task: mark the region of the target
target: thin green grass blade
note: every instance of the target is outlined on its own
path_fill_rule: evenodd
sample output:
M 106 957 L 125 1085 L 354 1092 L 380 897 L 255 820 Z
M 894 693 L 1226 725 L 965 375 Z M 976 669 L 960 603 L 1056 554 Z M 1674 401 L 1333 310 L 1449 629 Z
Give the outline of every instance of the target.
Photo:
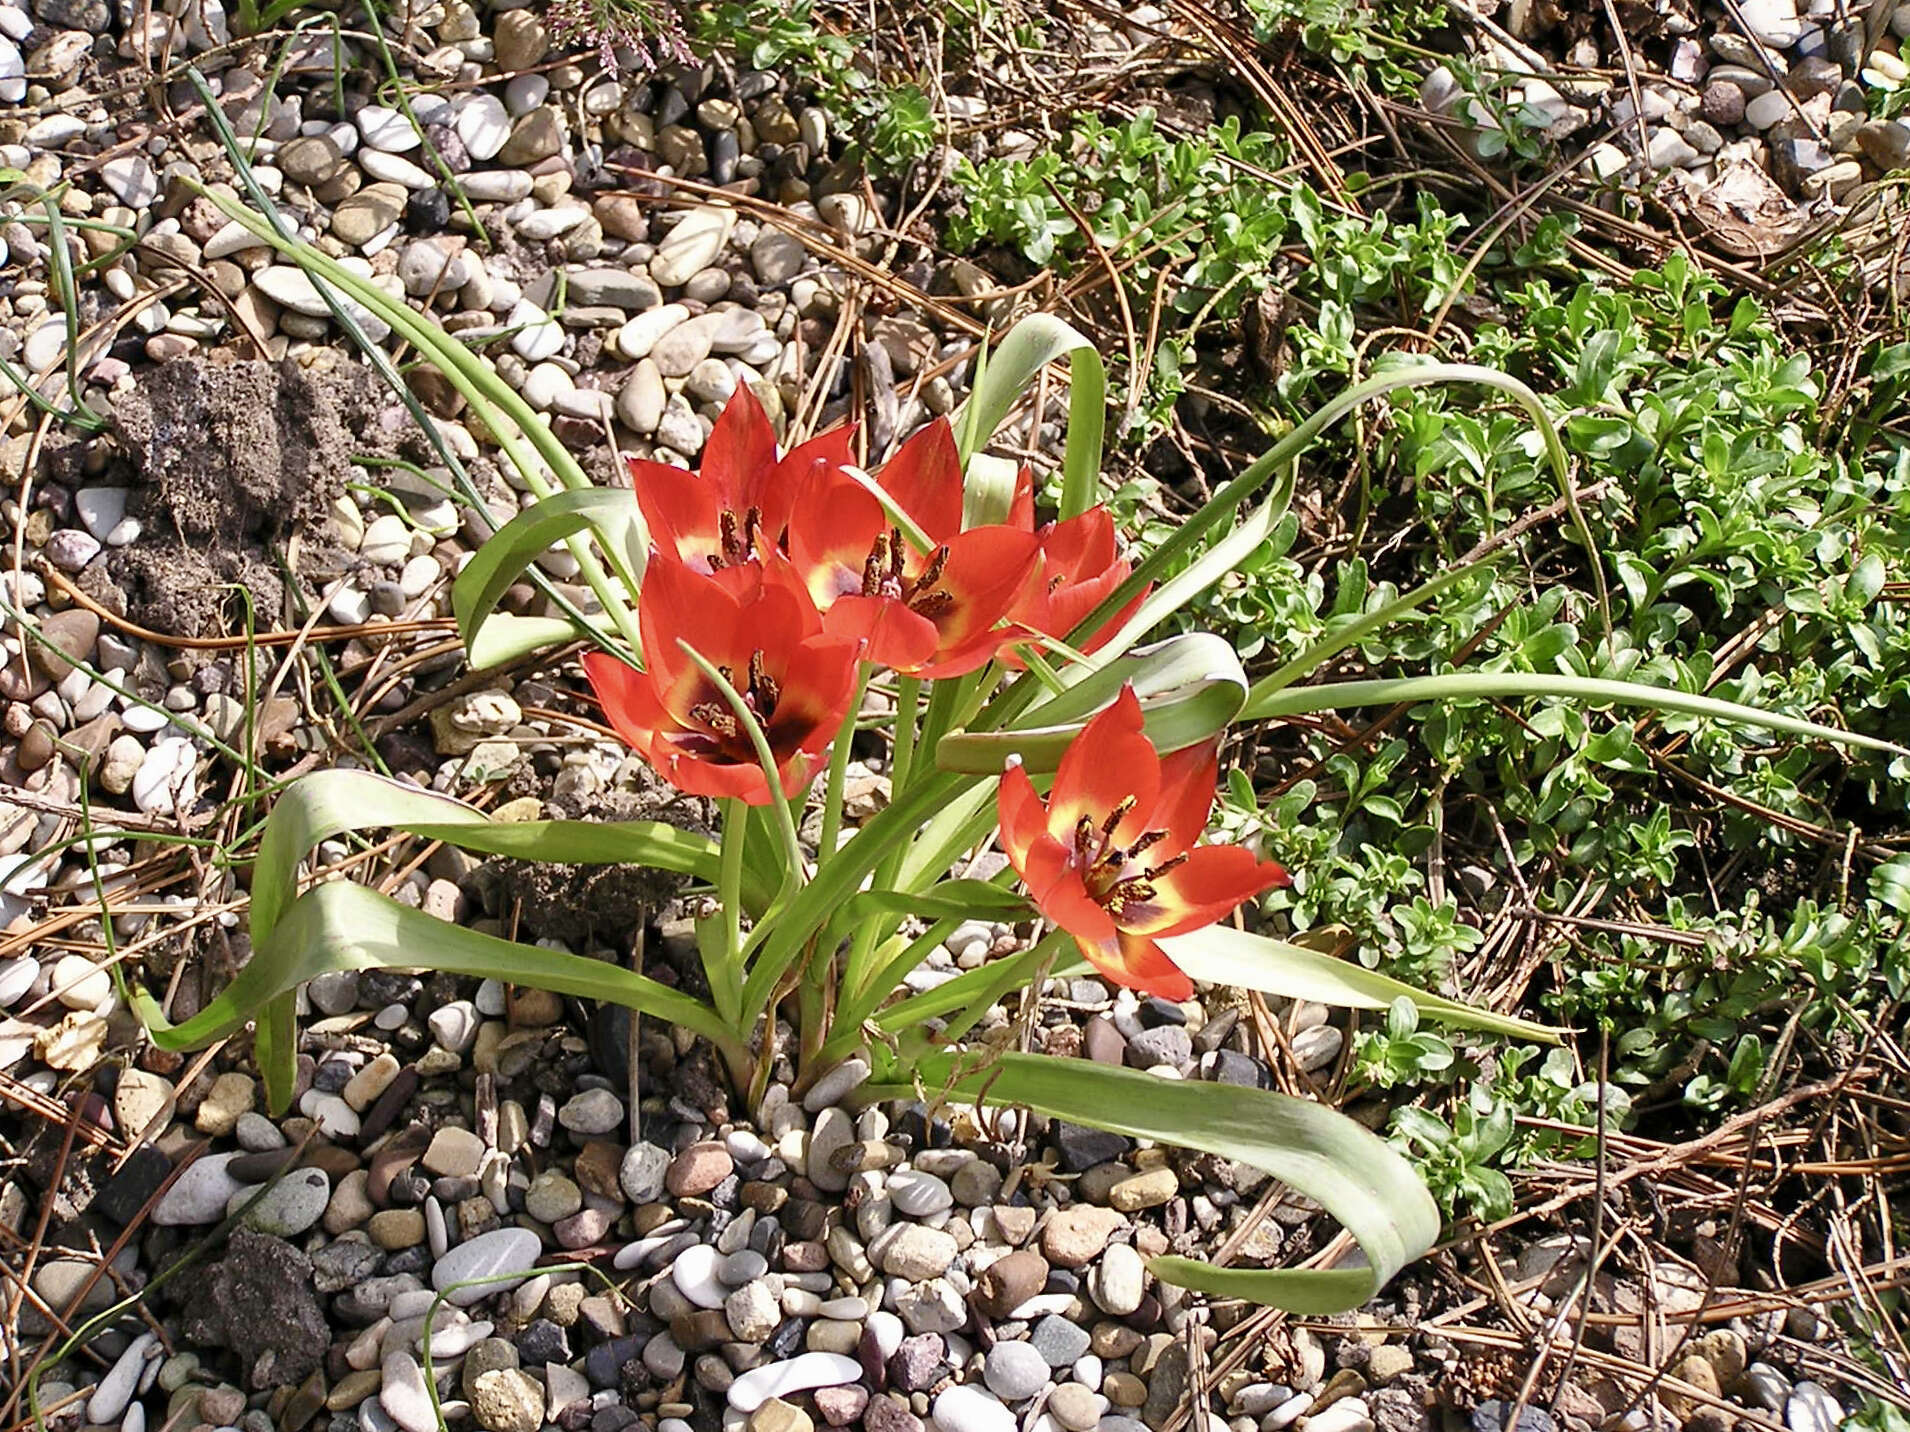
M 1562 1031 L 1511 1016 L 1506 1016 L 1423 991 L 1358 964 L 1298 945 L 1216 924 L 1188 934 L 1163 938 L 1158 942 L 1169 958 L 1193 979 L 1344 1008 L 1384 1010 L 1402 996 L 1412 1001 L 1422 1015 L 1450 1026 L 1557 1043 Z
M 1910 749 L 1886 740 L 1703 695 L 1639 683 L 1558 674 L 1503 672 L 1459 672 L 1407 678 L 1328 683 L 1264 691 L 1256 684 L 1241 714 L 1241 720 L 1252 720 L 1361 707 L 1449 700 L 1559 698 L 1594 705 L 1635 706 L 1713 719 L 1832 743 L 1909 756 Z
M 1224 1269 L 1186 1258 L 1153 1258 L 1149 1268 L 1164 1281 L 1221 1296 L 1239 1297 L 1312 1317 L 1345 1311 L 1365 1303 L 1399 1271 L 1431 1248 L 1441 1228 L 1437 1207 L 1407 1161 L 1369 1130 L 1323 1105 L 1276 1093 L 1221 1084 L 1177 1081 L 1078 1060 L 1008 1053 L 973 1069 L 949 1055 L 921 1059 L 915 1070 L 929 1089 L 949 1088 L 951 1098 L 1023 1106 L 1043 1115 L 1192 1149 L 1251 1164 L 1318 1202 L 1358 1241 L 1366 1266 L 1313 1270 Z M 864 1086 L 870 1097 L 914 1097 L 914 1085 Z

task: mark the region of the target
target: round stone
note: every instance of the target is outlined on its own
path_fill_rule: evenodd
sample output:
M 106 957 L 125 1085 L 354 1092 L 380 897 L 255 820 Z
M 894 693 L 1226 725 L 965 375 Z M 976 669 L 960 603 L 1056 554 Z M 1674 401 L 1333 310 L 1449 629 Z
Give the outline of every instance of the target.
M 933 1418 L 939 1432 L 1017 1432 L 1018 1421 L 1013 1412 L 994 1396 L 980 1388 L 966 1384 L 949 1387 L 936 1397 L 933 1404 Z
M 590 1089 L 581 1092 L 565 1103 L 558 1112 L 558 1123 L 571 1132 L 591 1136 L 607 1134 L 619 1127 L 624 1117 L 624 1103 L 607 1089 Z
M 582 1192 L 573 1180 L 559 1171 L 553 1169 L 544 1171 L 532 1180 L 525 1194 L 525 1211 L 533 1218 L 547 1224 L 555 1223 L 577 1212 L 582 1207 Z
M 984 1365 L 984 1379 L 990 1389 L 1005 1402 L 1017 1402 L 1033 1396 L 1050 1383 L 1051 1370 L 1046 1360 L 1030 1343 L 1019 1341 L 1003 1341 L 995 1344 L 987 1353 Z
M 669 1193 L 678 1197 L 698 1197 L 713 1191 L 733 1170 L 733 1159 L 725 1145 L 716 1141 L 704 1141 L 692 1145 L 677 1155 L 670 1163 L 665 1180 Z

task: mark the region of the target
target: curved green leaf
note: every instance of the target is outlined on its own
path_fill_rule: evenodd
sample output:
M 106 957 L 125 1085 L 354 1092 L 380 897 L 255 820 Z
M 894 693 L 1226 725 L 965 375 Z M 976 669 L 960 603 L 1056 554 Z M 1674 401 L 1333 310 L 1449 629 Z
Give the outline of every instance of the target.
M 467 642 L 467 664 L 473 670 L 489 670 L 588 635 L 575 624 L 560 618 L 522 616 L 494 611 L 487 619 L 481 619 L 476 630 Z
M 1064 458 L 1061 518 L 1072 517 L 1092 506 L 1101 468 L 1107 387 L 1105 367 L 1093 342 L 1054 315 L 1037 313 L 1022 318 L 989 355 L 972 394 L 953 419 L 964 464 L 989 441 L 1042 368 L 1056 359 L 1067 358 L 1070 364 L 1070 406 Z
M 253 873 L 249 931 L 256 948 L 270 944 L 278 919 L 295 897 L 300 863 L 322 841 L 350 831 L 393 828 L 486 853 L 579 864 L 636 861 L 715 882 L 718 864 L 717 847 L 708 837 L 655 821 L 601 823 L 562 821 L 499 823 L 462 802 L 368 772 L 342 769 L 318 772 L 294 782 L 280 794 L 265 824 Z
M 1042 1115 L 1206 1152 L 1255 1166 L 1323 1205 L 1359 1243 L 1367 1265 L 1323 1270 L 1224 1269 L 1178 1256 L 1152 1259 L 1149 1268 L 1164 1281 L 1222 1296 L 1243 1298 L 1311 1316 L 1344 1311 L 1365 1303 L 1402 1268 L 1428 1251 L 1440 1232 L 1438 1209 L 1408 1162 L 1371 1131 L 1323 1105 L 1267 1091 L 1214 1083 L 1174 1080 L 1085 1061 L 1009 1053 L 978 1067 L 950 1055 L 918 1060 L 913 1070 L 930 1090 L 949 1089 L 951 1098 L 1024 1106 Z M 914 1097 L 914 1084 L 863 1086 L 869 1098 Z
M 1232 645 L 1209 633 L 1187 633 L 1109 661 L 1098 668 L 1071 667 L 1068 678 L 1081 674 L 1072 686 L 1006 730 L 951 733 L 936 745 L 936 764 L 942 769 L 966 774 L 998 775 L 1009 755 L 1017 755 L 1032 773 L 1055 771 L 1065 749 L 1091 717 L 1114 700 L 1124 685 L 1132 682 L 1144 714 L 1147 735 L 1162 755 L 1193 745 L 1219 733 L 1235 718 L 1246 698 L 1247 679 Z
M 174 1051 L 197 1048 L 235 1033 L 264 1006 L 318 975 L 341 970 L 424 969 L 525 984 L 576 997 L 623 1004 L 694 1030 L 724 1047 L 734 1040 L 710 1007 L 654 980 L 603 961 L 516 943 L 443 921 L 362 886 L 333 880 L 305 892 L 280 916 L 269 944 L 258 948 L 230 985 L 195 1016 L 177 1025 L 167 1022 L 149 992 L 135 987 L 133 1001 L 156 1045 Z M 287 1082 L 278 1098 L 290 1096 Z
M 300 864 L 320 842 L 350 831 L 390 827 L 489 853 L 582 863 L 634 860 L 714 881 L 718 861 L 715 844 L 703 836 L 656 822 L 560 822 L 494 823 L 481 812 L 453 799 L 363 771 L 333 770 L 315 773 L 289 785 L 279 796 L 265 824 L 253 869 L 249 927 L 255 954 L 239 978 L 209 1008 L 243 1010 L 236 1021 L 257 1017 L 256 1054 L 273 1108 L 288 1104 L 294 1077 L 296 1034 L 293 988 L 308 975 L 280 976 L 284 969 L 361 967 L 323 964 L 325 952 L 311 931 L 282 935 L 280 923 L 303 903 L 297 893 Z M 166 1025 L 149 993 L 133 990 L 134 1005 L 159 1037 L 186 1041 L 166 1047 L 189 1047 L 208 1025 L 203 1019 L 175 1028 Z M 543 982 L 539 951 L 509 945 L 517 952 L 514 980 Z M 415 957 L 407 961 L 393 954 L 390 962 L 402 968 L 432 963 Z M 326 895 L 325 910 L 349 897 Z M 357 888 L 328 884 L 324 890 Z
M 1423 991 L 1360 965 L 1298 945 L 1216 924 L 1184 935 L 1165 937 L 1158 942 L 1173 962 L 1194 979 L 1345 1008 L 1384 1010 L 1402 996 L 1410 1000 L 1422 1015 L 1451 1026 L 1557 1043 L 1561 1031 L 1511 1016 L 1505 1016 Z
M 1797 736 L 1902 755 L 1910 754 L 1910 749 L 1881 739 L 1694 693 L 1639 683 L 1556 674 L 1505 672 L 1459 672 L 1408 678 L 1329 683 L 1272 690 L 1255 685 L 1240 716 L 1248 720 L 1358 707 L 1445 700 L 1557 697 L 1592 705 L 1632 705 L 1737 723 Z
M 453 582 L 451 597 L 459 632 L 468 649 L 475 649 L 478 634 L 511 584 L 553 546 L 586 530 L 594 532 L 620 570 L 631 572 L 639 581 L 647 560 L 648 534 L 630 488 L 587 488 L 561 490 L 534 503 L 502 526 L 482 544 Z

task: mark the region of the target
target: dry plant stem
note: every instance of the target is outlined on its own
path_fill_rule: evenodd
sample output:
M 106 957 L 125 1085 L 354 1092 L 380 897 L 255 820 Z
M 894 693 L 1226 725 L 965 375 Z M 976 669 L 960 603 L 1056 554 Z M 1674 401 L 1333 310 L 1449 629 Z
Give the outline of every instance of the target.
M 328 642 L 421 632 L 455 631 L 455 620 L 449 617 L 368 623 L 349 626 L 324 626 L 313 624 L 302 630 L 267 632 L 216 638 L 192 638 L 155 632 L 131 622 L 102 606 L 55 567 L 42 561 L 38 572 L 74 604 L 82 606 L 124 633 L 155 645 L 187 650 L 236 650 L 252 645 L 261 646 L 302 645 L 308 642 Z

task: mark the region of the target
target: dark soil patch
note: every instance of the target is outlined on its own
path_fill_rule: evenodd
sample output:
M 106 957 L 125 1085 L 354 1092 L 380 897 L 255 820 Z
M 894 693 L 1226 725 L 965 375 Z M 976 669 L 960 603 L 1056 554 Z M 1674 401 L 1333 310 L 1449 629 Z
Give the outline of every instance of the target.
M 113 404 L 112 427 L 136 490 L 133 509 L 147 525 L 147 538 L 113 555 L 109 574 L 127 618 L 168 635 L 211 636 L 243 628 L 243 590 L 261 626 L 280 621 L 285 595 L 274 552 L 283 553 L 293 536 L 317 534 L 329 505 L 343 491 L 351 455 L 390 448 L 381 419 L 380 389 L 369 371 L 344 363 L 311 371 L 292 362 L 234 361 L 223 363 L 188 358 L 159 366 Z
M 487 912 L 507 919 L 516 910 L 518 938 L 552 938 L 582 948 L 594 943 L 622 949 L 682 890 L 687 878 L 672 872 L 634 865 L 561 865 L 497 858 L 483 862 L 465 883 Z M 637 792 L 619 791 L 586 800 L 558 804 L 563 818 L 614 821 L 651 819 L 708 835 L 712 830 L 703 801 L 658 784 Z

